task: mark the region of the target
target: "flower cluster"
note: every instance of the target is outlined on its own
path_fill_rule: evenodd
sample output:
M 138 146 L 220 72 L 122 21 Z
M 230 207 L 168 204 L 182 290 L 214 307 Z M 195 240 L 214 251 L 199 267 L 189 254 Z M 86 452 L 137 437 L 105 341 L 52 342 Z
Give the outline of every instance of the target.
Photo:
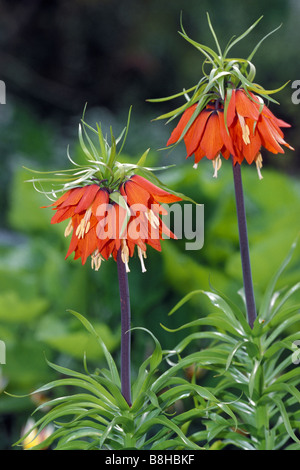
M 244 160 L 249 164 L 256 163 L 259 177 L 262 178 L 261 174 L 262 160 L 261 149 L 264 148 L 273 153 L 284 153 L 282 145 L 294 150 L 284 139 L 282 128 L 291 126 L 275 116 L 265 103 L 269 101 L 277 103 L 270 95 L 282 89 L 272 90 L 266 90 L 260 85 L 253 82 L 256 73 L 255 67 L 251 61 L 258 48 L 265 38 L 278 29 L 274 30 L 263 38 L 254 49 L 247 59 L 229 58 L 228 54 L 232 47 L 247 36 L 261 19 L 257 20 L 250 28 L 238 37 L 233 37 L 222 52 L 208 14 L 208 23 L 217 47 L 217 52 L 208 47 L 193 40 L 188 36 L 182 26 L 181 36 L 200 51 L 205 57 L 203 65 L 203 76 L 195 86 L 169 97 L 148 100 L 154 102 L 160 102 L 184 96 L 188 102 L 172 111 L 156 118 L 173 120 L 182 114 L 178 124 L 173 131 L 167 143 L 167 147 L 184 140 L 187 153 L 187 158 L 194 154 L 196 168 L 200 160 L 205 156 L 213 162 L 215 178 L 222 163 L 221 157 L 228 159 L 232 156 L 234 164 L 241 164 Z M 209 65 L 211 71 L 205 71 Z M 189 92 L 194 92 L 190 98 Z
M 291 127 L 288 123 L 275 117 L 259 96 L 241 89 L 231 89 L 229 98 L 225 98 L 224 103 L 219 100 L 214 100 L 208 103 L 204 109 L 199 113 L 185 133 L 184 131 L 194 113 L 197 113 L 197 104 L 190 106 L 183 114 L 179 122 L 168 140 L 167 145 L 171 145 L 178 141 L 183 133 L 187 154 L 187 158 L 194 154 L 196 167 L 201 159 L 205 156 L 212 161 L 215 169 L 214 177 L 221 165 L 221 155 L 227 160 L 232 155 L 234 162 L 241 164 L 244 159 L 250 164 L 255 161 L 258 171 L 259 177 L 262 178 L 260 170 L 262 163 L 261 147 L 263 147 L 273 153 L 284 153 L 282 145 L 294 150 L 284 139 L 281 127 Z M 226 107 L 226 117 L 224 109 Z
M 73 167 L 65 170 L 40 172 L 29 170 L 40 176 L 30 180 L 36 189 L 46 195 L 53 203 L 42 208 L 52 208 L 55 212 L 51 220 L 52 224 L 68 221 L 64 234 L 71 237 L 66 259 L 74 252 L 74 260 L 80 259 L 83 266 L 90 257 L 92 268 L 98 271 L 103 261 L 112 257 L 116 262 L 118 253 L 121 252 L 121 258 L 129 272 L 129 258 L 133 256 L 136 248 L 141 262 L 142 272 L 146 271 L 144 261 L 148 245 L 161 252 L 161 240 L 176 237 L 163 222 L 161 216 L 168 214 L 167 209 L 161 205 L 188 199 L 184 195 L 168 191 L 153 172 L 167 167 L 148 168 L 145 164 L 149 149 L 141 156 L 137 163 L 121 163 L 119 157 L 124 145 L 128 131 L 131 109 L 130 109 L 127 124 L 118 138 L 115 138 L 111 129 L 111 143 L 104 137 L 100 123 L 95 129 L 85 123 L 83 119 L 79 127 L 79 141 L 82 151 L 83 163 L 79 164 L 73 161 L 68 152 L 67 156 Z M 96 133 L 99 149 L 93 142 L 87 130 Z M 44 186 L 50 184 L 50 188 L 46 191 Z M 116 146 L 122 141 L 119 151 Z M 62 193 L 59 198 L 57 193 Z
M 108 188 L 101 186 L 101 182 L 74 188 L 66 192 L 50 206 L 56 211 L 51 220 L 52 224 L 62 222 L 69 219 L 65 232 L 65 236 L 72 234 L 70 243 L 66 258 L 74 252 L 74 259 L 81 258 L 81 263 L 85 264 L 87 258 L 91 256 L 91 264 L 95 271 L 99 269 L 102 261 L 108 259 L 111 255 L 116 261 L 118 251 L 121 250 L 122 259 L 129 272 L 128 261 L 133 256 L 136 245 L 143 272 L 145 271 L 144 259 L 146 255 L 147 244 L 160 252 L 161 248 L 160 242 L 165 234 L 168 238 L 175 238 L 174 234 L 166 227 L 160 216 L 167 212 L 160 203 L 169 203 L 181 200 L 179 196 L 173 195 L 155 185 L 146 179 L 138 175 L 133 175 L 120 184 L 117 192 L 123 197 L 129 210 L 110 199 L 110 192 Z

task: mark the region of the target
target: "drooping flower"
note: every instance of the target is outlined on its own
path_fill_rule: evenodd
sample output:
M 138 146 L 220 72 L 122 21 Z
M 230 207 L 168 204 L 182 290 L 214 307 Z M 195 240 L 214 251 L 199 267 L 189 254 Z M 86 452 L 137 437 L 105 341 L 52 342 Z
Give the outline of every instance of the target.
M 159 251 L 161 250 L 160 242 L 166 234 L 170 239 L 175 237 L 162 221 L 159 215 L 168 213 L 159 203 L 169 203 L 182 200 L 177 196 L 173 195 L 155 185 L 141 176 L 134 175 L 120 185 L 119 192 L 123 197 L 127 204 L 129 212 L 124 207 L 110 200 L 110 195 L 107 189 L 95 184 L 74 188 L 65 193 L 55 202 L 51 206 L 56 212 L 51 221 L 52 225 L 70 219 L 65 230 L 65 236 L 72 234 L 70 243 L 66 258 L 74 251 L 74 259 L 80 258 L 83 265 L 90 256 L 93 269 L 99 270 L 102 260 L 107 260 L 111 255 L 116 261 L 118 250 L 122 251 L 122 258 L 128 270 L 129 257 L 133 256 L 136 245 L 142 265 L 142 270 L 145 271 L 143 259 L 146 255 L 146 248 L 147 244 Z
M 233 37 L 222 51 L 208 14 L 207 16 L 210 29 L 217 47 L 216 51 L 189 38 L 182 25 L 181 36 L 206 56 L 203 65 L 203 76 L 195 86 L 169 97 L 148 100 L 154 102 L 160 102 L 183 96 L 187 99 L 187 103 L 157 118 L 172 120 L 182 115 L 178 123 L 167 142 L 167 146 L 173 145 L 183 140 L 186 146 L 187 158 L 194 155 L 196 168 L 200 160 L 205 157 L 213 162 L 215 178 L 222 162 L 222 157 L 227 160 L 231 155 L 235 164 L 241 164 L 244 160 L 249 164 L 256 163 L 259 176 L 261 178 L 262 157 L 261 152 L 262 147 L 273 153 L 284 153 L 283 146 L 294 150 L 284 139 L 282 128 L 291 126 L 272 113 L 265 103 L 269 101 L 277 103 L 270 95 L 282 89 L 285 85 L 275 90 L 266 90 L 260 85 L 253 82 L 256 72 L 252 59 L 262 41 L 272 33 L 267 34 L 257 45 L 247 59 L 229 58 L 228 54 L 232 47 L 247 36 L 261 19 L 257 21 L 238 37 Z M 190 98 L 189 92 L 194 92 Z
M 281 127 L 291 127 L 288 123 L 275 117 L 259 96 L 241 89 L 230 89 L 230 98 L 226 97 L 223 105 L 220 100 L 211 101 L 206 106 L 197 116 L 184 134 L 185 129 L 196 110 L 197 104 L 190 106 L 183 114 L 178 124 L 173 131 L 166 145 L 174 144 L 183 136 L 187 152 L 187 158 L 194 154 L 196 166 L 204 156 L 213 161 L 216 176 L 221 163 L 221 156 L 227 159 L 232 155 L 234 162 L 241 164 L 244 159 L 249 165 L 255 161 L 261 179 L 260 169 L 262 165 L 261 147 L 265 148 L 272 153 L 284 153 L 282 145 L 294 150 L 284 139 Z M 225 108 L 228 109 L 225 117 Z
M 73 252 L 75 260 L 80 259 L 83 266 L 90 257 L 92 269 L 98 270 L 103 260 L 107 260 L 112 256 L 117 262 L 117 255 L 121 251 L 121 257 L 129 272 L 129 258 L 134 255 L 136 246 L 142 266 L 142 270 L 145 271 L 144 259 L 146 255 L 146 244 L 157 250 L 161 250 L 160 242 L 164 237 L 176 238 L 163 222 L 160 216 L 168 212 L 160 203 L 169 203 L 182 200 L 186 196 L 173 194 L 150 182 L 147 178 L 153 178 L 152 171 L 162 169 L 143 167 L 149 150 L 142 155 L 137 164 L 127 163 L 120 163 L 118 159 L 117 144 L 123 136 L 122 150 L 128 129 L 128 124 L 117 140 L 111 132 L 111 146 L 102 133 L 101 126 L 97 124 L 97 130 L 87 126 L 97 134 L 100 149 L 99 151 L 88 136 L 88 145 L 84 142 L 82 129 L 86 134 L 85 123 L 83 128 L 79 125 L 79 141 L 88 163 L 79 165 L 68 157 L 75 169 L 69 169 L 58 172 L 45 172 L 46 177 L 32 179 L 36 189 L 38 184 L 51 182 L 51 190 L 45 191 L 42 185 L 41 192 L 56 199 L 48 207 L 55 211 L 51 220 L 52 224 L 68 221 L 64 232 L 66 237 L 70 236 L 70 243 L 66 255 L 67 259 Z M 59 188 L 53 188 L 53 181 L 57 182 Z M 61 196 L 57 198 L 57 192 L 63 192 Z M 137 170 L 146 177 L 137 175 Z
M 109 195 L 107 190 L 96 184 L 92 184 L 81 187 L 76 187 L 71 189 L 65 193 L 56 201 L 51 206 L 56 212 L 51 220 L 51 224 L 59 223 L 64 221 L 70 219 L 64 233 L 66 237 L 72 234 L 70 243 L 66 258 L 74 251 L 74 259 L 81 258 L 82 265 L 84 265 L 88 257 L 92 256 L 92 265 L 96 270 L 100 267 L 102 258 L 98 250 L 98 240 L 96 232 L 96 228 L 98 221 L 96 217 L 96 213 L 99 205 L 107 205 L 109 202 Z
M 176 238 L 174 234 L 168 228 L 161 219 L 160 215 L 167 215 L 167 210 L 159 203 L 173 203 L 181 200 L 181 198 L 170 193 L 158 187 L 144 178 L 138 175 L 133 175 L 130 179 L 123 183 L 120 188 L 120 192 L 127 202 L 131 212 L 131 216 L 128 223 L 127 236 L 127 243 L 130 256 L 132 256 L 134 245 L 137 245 L 138 254 L 141 261 L 143 271 L 145 271 L 143 260 L 146 256 L 146 243 L 158 251 L 161 251 L 160 241 L 162 240 L 164 235 L 170 238 Z
M 227 133 L 224 120 L 224 110 L 222 105 L 217 101 L 208 104 L 199 114 L 190 126 L 184 136 L 184 140 L 187 152 L 187 158 L 194 154 L 195 159 L 195 163 L 194 167 L 196 168 L 200 160 L 205 156 L 213 162 L 216 174 L 219 167 L 221 153 L 224 158 L 228 159 L 233 149 L 230 137 Z M 184 112 L 178 124 L 173 131 L 167 143 L 167 146 L 176 143 L 181 137 L 188 123 L 196 109 L 197 105 L 194 104 Z
M 74 252 L 74 260 L 81 258 L 82 265 L 86 263 L 87 258 L 91 256 L 91 264 L 95 271 L 99 269 L 102 261 L 108 259 L 111 255 L 116 261 L 118 251 L 121 250 L 123 262 L 129 272 L 128 261 L 134 254 L 135 246 L 137 246 L 138 255 L 141 261 L 143 271 L 146 271 L 143 260 L 146 256 L 146 244 L 159 251 L 161 250 L 160 240 L 162 240 L 164 235 L 170 238 L 176 237 L 166 226 L 160 216 L 168 212 L 158 203 L 169 203 L 182 200 L 181 198 L 163 190 L 141 176 L 134 175 L 121 184 L 117 193 L 121 195 L 128 209 L 111 200 L 108 189 L 98 184 L 92 184 L 71 189 L 62 195 L 59 199 L 49 206 L 56 211 L 50 222 L 54 224 L 69 220 L 65 230 L 65 237 L 72 235 L 66 258 Z
M 255 161 L 259 172 L 262 159 L 261 152 L 262 147 L 275 154 L 280 153 L 284 153 L 282 146 L 285 146 L 290 149 L 295 150 L 283 139 L 284 135 L 281 129 L 291 127 L 288 123 L 276 117 L 265 104 L 261 97 L 243 89 L 232 89 L 226 116 L 229 134 L 232 142 L 233 148 L 232 154 L 234 158 L 234 162 L 242 163 L 244 159 L 250 164 Z

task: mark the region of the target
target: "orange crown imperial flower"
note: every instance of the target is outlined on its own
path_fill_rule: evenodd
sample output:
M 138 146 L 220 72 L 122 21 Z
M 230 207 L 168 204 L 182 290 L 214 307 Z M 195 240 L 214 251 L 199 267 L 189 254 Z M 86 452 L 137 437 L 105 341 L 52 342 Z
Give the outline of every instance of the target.
M 91 265 L 93 269 L 98 270 L 103 260 L 107 260 L 111 256 L 117 261 L 117 255 L 120 249 L 122 258 L 129 272 L 129 258 L 133 256 L 136 248 L 142 267 L 142 272 L 146 271 L 144 261 L 146 257 L 146 245 L 151 245 L 155 250 L 161 251 L 160 241 L 165 237 L 176 238 L 163 222 L 160 216 L 166 214 L 166 209 L 160 204 L 180 201 L 185 197 L 176 193 L 172 193 L 148 180 L 153 178 L 160 184 L 159 180 L 153 176 L 152 171 L 162 168 L 148 168 L 144 166 L 148 150 L 143 155 L 137 164 L 119 163 L 116 143 L 120 138 L 115 140 L 112 133 L 112 142 L 111 147 L 103 136 L 100 125 L 97 130 L 87 127 L 97 133 L 100 143 L 100 151 L 98 151 L 88 136 L 86 129 L 86 124 L 82 121 L 83 126 L 79 126 L 79 138 L 81 147 L 87 160 L 87 165 L 77 165 L 68 157 L 76 169 L 71 174 L 69 170 L 53 172 L 61 188 L 43 193 L 56 196 L 57 191 L 64 193 L 49 206 L 56 212 L 51 219 L 52 224 L 68 221 L 64 233 L 66 237 L 71 236 L 66 258 L 73 253 L 75 260 L 80 258 L 83 265 L 91 257 Z M 49 178 L 30 179 L 35 185 L 39 182 L 53 181 L 53 177 Z M 128 123 L 122 134 L 124 138 L 122 146 L 123 147 L 128 128 Z M 88 139 L 89 147 L 84 143 L 83 132 Z M 136 174 L 139 170 L 144 176 Z
M 99 269 L 102 261 L 107 259 L 112 255 L 116 261 L 118 251 L 121 250 L 123 262 L 129 272 L 128 262 L 134 251 L 136 245 L 141 263 L 143 273 L 145 269 L 143 260 L 146 256 L 146 243 L 157 250 L 161 250 L 160 242 L 164 234 L 171 238 L 175 238 L 174 234 L 167 228 L 159 216 L 167 211 L 158 202 L 168 203 L 182 200 L 181 198 L 159 188 L 141 176 L 133 175 L 119 186 L 118 191 L 111 193 L 123 197 L 127 204 L 127 208 L 110 200 L 110 194 L 108 189 L 98 184 L 92 184 L 71 189 L 65 193 L 55 202 L 51 205 L 56 212 L 51 221 L 52 225 L 70 219 L 65 231 L 65 236 L 72 235 L 66 258 L 73 252 L 75 253 L 74 259 L 80 258 L 83 265 L 90 255 L 92 266 L 95 270 Z
M 181 114 L 178 124 L 173 131 L 166 145 L 172 145 L 184 140 L 187 152 L 187 158 L 194 155 L 196 169 L 200 160 L 205 157 L 213 162 L 215 178 L 222 162 L 221 157 L 228 159 L 231 155 L 235 164 L 245 160 L 249 165 L 255 161 L 260 179 L 261 177 L 262 158 L 261 151 L 262 147 L 273 153 L 284 153 L 282 145 L 294 150 L 284 139 L 282 128 L 291 126 L 280 119 L 276 118 L 265 103 L 264 99 L 278 103 L 269 95 L 282 89 L 270 91 L 253 82 L 255 75 L 255 68 L 251 60 L 264 38 L 259 43 L 247 59 L 229 59 L 227 55 L 230 49 L 254 28 L 261 18 L 239 37 L 230 41 L 223 54 L 208 15 L 208 22 L 218 49 L 218 54 L 208 47 L 195 42 L 189 38 L 182 27 L 181 35 L 205 55 L 204 65 L 210 64 L 211 70 L 209 74 L 204 73 L 204 76 L 197 85 L 187 90 L 167 98 L 157 99 L 148 101 L 163 101 L 184 95 L 187 100 L 186 104 L 169 113 L 161 116 L 157 119 L 169 118 L 169 122 Z M 191 98 L 187 94 L 192 91 L 194 92 Z

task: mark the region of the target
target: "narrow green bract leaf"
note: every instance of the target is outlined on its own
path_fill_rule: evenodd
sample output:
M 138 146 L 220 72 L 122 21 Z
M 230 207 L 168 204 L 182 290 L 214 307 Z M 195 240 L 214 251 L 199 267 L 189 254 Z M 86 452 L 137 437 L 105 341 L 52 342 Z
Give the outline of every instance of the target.
M 242 34 L 234 40 L 230 42 L 230 43 L 224 53 L 224 57 L 226 57 L 227 56 L 229 51 L 232 47 L 243 39 L 255 28 L 258 23 L 262 20 L 263 16 L 262 16 L 254 23 Z

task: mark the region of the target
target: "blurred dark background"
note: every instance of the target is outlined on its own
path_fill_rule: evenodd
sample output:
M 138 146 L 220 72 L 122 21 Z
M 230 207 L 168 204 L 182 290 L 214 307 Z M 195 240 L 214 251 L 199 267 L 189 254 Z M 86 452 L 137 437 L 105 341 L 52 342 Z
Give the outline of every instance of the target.
M 247 57 L 259 40 L 282 23 L 282 27 L 262 44 L 253 61 L 257 69 L 256 81 L 268 89 L 277 88 L 290 79 L 289 84 L 276 96 L 281 106 L 271 104 L 272 112 L 293 125 L 286 132 L 286 140 L 297 150 L 278 156 L 264 153 L 263 182 L 259 182 L 254 168 L 245 168 L 246 180 L 245 185 L 255 284 L 258 300 L 270 277 L 282 260 L 299 230 L 300 191 L 299 186 L 300 106 L 292 103 L 292 83 L 299 78 L 300 2 L 296 0 L 253 0 L 246 2 L 231 0 L 126 0 L 51 0 L 6 1 L 0 0 L 0 79 L 6 84 L 6 105 L 0 105 L 0 201 L 1 219 L 0 242 L 0 337 L 6 344 L 6 365 L 0 366 L 0 449 L 10 449 L 35 404 L 31 399 L 12 398 L 1 393 L 5 388 L 12 393 L 27 393 L 53 377 L 43 356 L 68 366 L 81 367 L 82 353 L 87 347 L 92 364 L 98 364 L 100 352 L 65 309 L 72 308 L 86 315 L 97 327 L 112 351 L 118 351 L 118 326 L 119 304 L 114 263 L 107 263 L 98 273 L 64 258 L 67 246 L 60 227 L 50 227 L 50 213 L 39 209 L 46 201 L 25 182 L 29 175 L 22 166 L 38 169 L 67 168 L 66 149 L 69 144 L 71 156 L 78 152 L 77 129 L 86 102 L 86 121 L 93 126 L 96 121 L 113 127 L 116 135 L 125 126 L 129 107 L 133 106 L 131 123 L 125 151 L 134 161 L 150 146 L 153 151 L 149 158 L 154 164 L 177 163 L 176 168 L 161 176 L 171 187 L 187 194 L 205 205 L 205 246 L 199 253 L 184 253 L 184 244 L 167 242 L 162 254 L 149 253 L 148 270 L 142 279 L 139 266 L 134 260 L 130 279 L 134 326 L 144 326 L 155 332 L 165 348 L 172 347 L 175 337 L 161 329 L 160 322 L 171 326 L 183 324 L 179 313 L 171 323 L 166 314 L 182 296 L 194 288 L 208 288 L 208 277 L 229 295 L 234 295 L 242 285 L 230 167 L 223 165 L 217 181 L 213 180 L 211 166 L 205 161 L 196 173 L 191 162 L 185 162 L 185 151 L 180 145 L 170 154 L 155 151 L 164 146 L 173 126 L 153 119 L 181 102 L 153 104 L 145 100 L 170 95 L 192 86 L 201 78 L 202 55 L 178 35 L 181 11 L 186 32 L 196 41 L 215 47 L 206 20 L 208 10 L 222 47 L 234 35 L 239 35 L 263 14 L 263 21 L 231 52 L 239 57 Z M 138 360 L 151 350 L 151 340 L 137 334 L 134 341 L 133 367 L 138 367 Z M 207 304 L 197 302 L 190 304 L 183 316 L 185 321 L 206 313 Z M 299 262 L 295 261 L 289 273 L 289 281 L 299 278 Z

